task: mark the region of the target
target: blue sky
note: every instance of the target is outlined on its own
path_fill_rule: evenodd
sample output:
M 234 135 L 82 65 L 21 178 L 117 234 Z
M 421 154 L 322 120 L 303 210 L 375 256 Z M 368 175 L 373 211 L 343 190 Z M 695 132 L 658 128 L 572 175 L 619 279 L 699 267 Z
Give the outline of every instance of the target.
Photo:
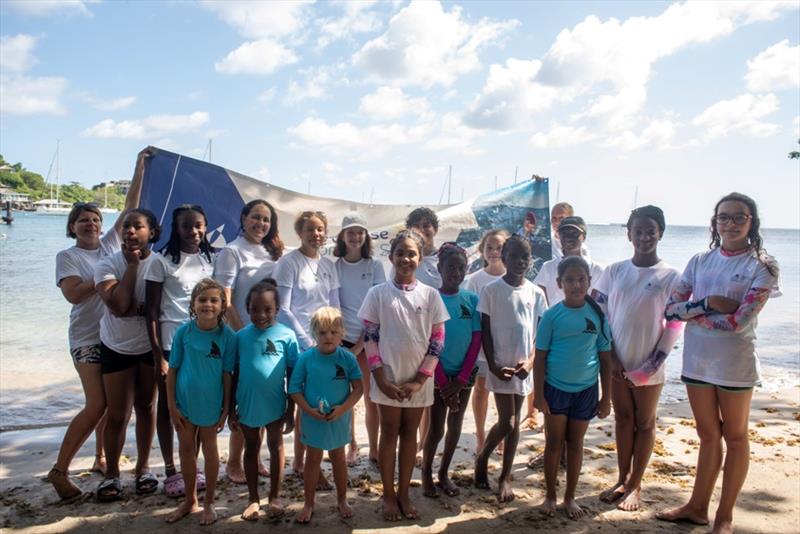
M 204 156 L 208 139 L 213 138 L 212 162 L 275 184 L 316 195 L 391 203 L 437 203 L 450 163 L 453 167 L 453 202 L 494 188 L 494 176 L 501 186 L 537 173 L 551 178 L 551 199 L 569 200 L 592 223 L 625 220 L 638 186 L 640 203 L 660 204 L 672 224 L 704 224 L 718 196 L 737 189 L 757 199 L 766 226 L 800 228 L 800 166 L 786 157 L 800 135 L 800 2 L 291 2 L 3 1 L 0 9 L 0 154 L 45 175 L 58 138 L 62 146 L 61 178 L 89 184 L 130 176 L 136 152 L 147 143 L 195 157 Z

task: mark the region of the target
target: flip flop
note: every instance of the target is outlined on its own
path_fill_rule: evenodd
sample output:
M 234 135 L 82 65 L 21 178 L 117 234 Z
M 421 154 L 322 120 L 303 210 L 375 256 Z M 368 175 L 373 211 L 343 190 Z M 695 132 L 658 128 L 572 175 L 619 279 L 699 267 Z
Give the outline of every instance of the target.
M 119 477 L 112 478 L 103 480 L 99 485 L 96 491 L 97 500 L 100 502 L 112 502 L 120 499 L 122 495 L 122 488 Z
M 158 487 L 158 481 L 154 474 L 147 472 L 139 475 L 135 480 L 135 490 L 137 495 L 143 495 L 150 494 L 156 491 Z

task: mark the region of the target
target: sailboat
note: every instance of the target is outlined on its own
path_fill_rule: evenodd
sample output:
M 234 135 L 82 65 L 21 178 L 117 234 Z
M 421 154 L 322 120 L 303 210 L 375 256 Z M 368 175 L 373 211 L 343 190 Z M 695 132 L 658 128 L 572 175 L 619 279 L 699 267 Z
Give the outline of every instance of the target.
M 104 189 L 104 207 L 99 208 L 101 213 L 110 214 L 115 214 L 120 212 L 117 209 L 108 207 L 108 186 L 109 185 L 105 184 Z
M 46 181 L 49 181 L 51 172 L 55 164 L 56 170 L 56 180 L 55 178 L 56 191 L 55 198 L 53 198 L 53 183 L 50 181 L 50 198 L 40 200 L 32 203 L 37 214 L 52 215 L 68 215 L 72 208 L 71 203 L 60 201 L 59 197 L 60 191 L 60 162 L 59 157 L 60 139 L 57 143 L 56 151 L 48 172 Z

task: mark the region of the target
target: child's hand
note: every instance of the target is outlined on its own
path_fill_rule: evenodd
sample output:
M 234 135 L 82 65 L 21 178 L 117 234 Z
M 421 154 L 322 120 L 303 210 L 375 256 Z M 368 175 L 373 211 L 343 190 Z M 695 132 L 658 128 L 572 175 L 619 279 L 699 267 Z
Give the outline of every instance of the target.
M 228 418 L 228 426 L 230 430 L 235 432 L 240 430 L 238 414 L 235 412 L 230 414 Z
M 550 415 L 550 411 L 549 406 L 547 402 L 543 396 L 534 396 L 534 404 L 535 408 L 541 412 L 546 415 Z
M 516 369 L 512 367 L 501 367 L 492 369 L 493 374 L 501 380 L 505 381 L 509 381 L 516 373 Z
M 733 314 L 738 308 L 740 303 L 736 300 L 727 297 L 712 295 L 707 298 L 708 307 L 717 312 L 725 314 Z
M 327 421 L 327 415 L 320 412 L 317 410 L 313 409 L 305 412 L 313 418 L 319 420 L 323 421 Z
M 597 410 L 597 417 L 603 419 L 607 417 L 610 413 L 611 408 L 611 404 L 609 399 L 605 397 L 602 397 L 599 402 Z
M 169 363 L 166 359 L 164 354 L 159 350 L 157 355 L 155 350 L 153 355 L 156 362 L 155 369 L 157 374 L 157 378 L 166 378 L 169 368 Z
M 443 399 L 447 400 L 454 396 L 458 396 L 465 386 L 459 379 L 453 378 L 440 390 L 440 394 Z
M 449 410 L 454 413 L 460 411 L 460 399 L 459 395 L 453 395 L 444 399 L 444 401 Z
M 396 384 L 391 383 L 384 379 L 385 380 L 376 380 L 379 390 L 390 399 L 398 401 L 404 400 L 403 393 L 401 389 Z
M 218 433 L 222 431 L 224 429 L 226 420 L 228 419 L 228 415 L 227 412 L 223 412 L 215 426 L 215 431 Z
M 409 399 L 422 388 L 422 384 L 416 381 L 412 381 L 404 384 L 400 386 L 401 393 L 403 401 Z
M 137 249 L 131 249 L 124 241 L 121 245 L 121 250 L 123 254 L 124 259 L 128 265 L 137 265 L 140 263 L 141 255 L 141 250 Z
M 287 410 L 283 417 L 282 423 L 283 427 L 282 434 L 286 435 L 292 433 L 294 429 L 295 425 L 295 420 L 293 411 L 289 411 Z
M 528 369 L 526 361 L 522 361 L 517 363 L 515 367 L 514 376 L 518 377 L 521 380 L 525 380 L 529 374 L 530 370 Z
M 326 419 L 328 421 L 333 421 L 337 419 L 343 415 L 348 411 L 343 409 L 341 405 L 331 406 L 332 410 L 327 414 Z
M 186 423 L 186 420 L 177 408 L 170 410 L 170 417 L 174 427 L 177 431 L 181 431 L 184 427 Z
M 620 380 L 625 380 L 624 369 L 621 364 L 616 357 L 611 357 L 611 374 L 613 379 Z

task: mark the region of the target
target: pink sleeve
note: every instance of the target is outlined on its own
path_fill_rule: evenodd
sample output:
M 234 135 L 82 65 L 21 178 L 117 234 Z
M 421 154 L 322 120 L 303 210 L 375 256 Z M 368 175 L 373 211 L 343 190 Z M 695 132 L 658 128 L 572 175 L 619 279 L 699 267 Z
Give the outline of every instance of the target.
M 472 333 L 471 342 L 467 350 L 465 359 L 461 369 L 457 377 L 463 384 L 467 384 L 474 369 L 481 346 L 481 340 L 482 338 L 481 331 L 476 331 Z

